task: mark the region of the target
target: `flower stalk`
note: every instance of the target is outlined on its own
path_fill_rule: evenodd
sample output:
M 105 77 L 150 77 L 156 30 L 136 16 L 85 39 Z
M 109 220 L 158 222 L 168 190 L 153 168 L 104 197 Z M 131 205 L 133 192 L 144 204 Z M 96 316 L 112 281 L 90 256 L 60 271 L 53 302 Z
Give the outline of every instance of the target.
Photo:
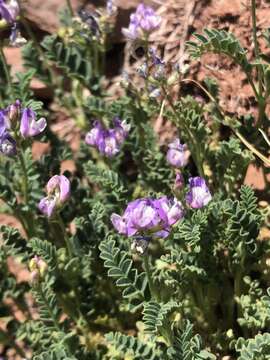
M 10 73 L 6 59 L 3 49 L 3 45 L 1 43 L 0 48 L 0 57 L 3 67 L 7 82 L 8 86 L 8 87 L 10 91 L 11 96 L 15 99 L 14 92 L 12 84 L 12 81 Z

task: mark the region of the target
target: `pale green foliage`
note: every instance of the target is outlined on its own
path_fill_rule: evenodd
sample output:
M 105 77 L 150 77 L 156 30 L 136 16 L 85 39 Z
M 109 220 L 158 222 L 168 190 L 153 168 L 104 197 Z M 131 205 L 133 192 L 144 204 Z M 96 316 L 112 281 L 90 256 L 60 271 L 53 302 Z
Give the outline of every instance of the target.
M 245 340 L 242 338 L 238 339 L 237 343 L 236 344 L 236 349 L 240 354 L 240 355 L 237 360 L 269 360 L 270 358 L 270 334 L 268 333 L 263 333 L 265 334 L 260 334 L 256 335 L 254 339 L 249 339 Z

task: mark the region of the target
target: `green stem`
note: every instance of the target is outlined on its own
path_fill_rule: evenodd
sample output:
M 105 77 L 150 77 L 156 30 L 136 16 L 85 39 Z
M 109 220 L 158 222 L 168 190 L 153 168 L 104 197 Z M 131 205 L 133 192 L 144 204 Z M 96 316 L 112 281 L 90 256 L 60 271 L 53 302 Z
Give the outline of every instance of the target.
M 44 52 L 35 35 L 28 23 L 28 22 L 21 14 L 20 19 L 21 22 L 25 28 L 28 35 L 32 40 L 35 47 L 44 66 L 44 68 L 46 68 L 49 74 L 49 79 L 51 85 L 52 83 L 52 86 L 57 85 L 58 85 L 56 82 L 57 77 L 55 75 L 53 70 L 45 56 Z
M 21 168 L 22 170 L 22 190 L 25 204 L 28 205 L 29 199 L 28 189 L 29 189 L 28 179 L 26 166 L 24 156 L 21 148 L 20 147 L 18 154 L 19 159 Z
M 252 23 L 253 37 L 254 45 L 255 55 L 258 60 L 259 57 L 259 46 L 257 37 L 257 33 L 256 16 L 256 0 L 251 0 L 251 5 L 252 19 Z
M 69 239 L 67 235 L 64 223 L 62 219 L 62 218 L 59 213 L 57 213 L 56 218 L 57 221 L 61 229 L 62 234 L 68 251 L 69 258 L 71 259 L 72 257 L 73 252 L 70 244 Z
M 71 2 L 70 0 L 66 0 L 67 7 L 69 11 L 71 16 L 74 16 L 74 12 L 72 7 Z
M 258 123 L 260 127 L 263 120 L 265 112 L 265 105 L 266 107 L 265 100 L 263 94 L 263 70 L 259 64 L 258 65 L 258 74 L 259 90 L 258 95 L 259 115 L 259 119 Z M 257 59 L 259 63 L 260 57 L 260 52 L 257 34 L 257 30 L 256 11 L 256 0 L 251 0 L 251 4 L 252 24 L 253 39 L 254 45 L 254 49 L 256 61 Z
M 18 152 L 18 156 L 22 172 L 22 190 L 24 202 L 26 206 L 26 216 L 22 217 L 24 221 L 23 222 L 21 218 L 21 221 L 25 229 L 27 228 L 26 232 L 29 238 L 35 235 L 36 230 L 35 219 L 29 207 L 29 184 L 27 170 L 24 156 L 22 147 L 19 147 Z
M 143 256 L 143 259 L 144 267 L 148 281 L 149 288 L 150 290 L 151 298 L 157 298 L 154 285 L 150 269 L 149 262 L 149 257 L 147 253 Z
M 201 156 L 201 150 L 196 143 L 196 140 L 195 140 L 193 135 L 189 129 L 183 121 L 182 124 L 186 133 L 189 137 L 190 142 L 192 145 L 192 152 L 193 158 L 195 162 L 200 176 L 204 178 L 203 161 L 203 160 Z M 178 118 L 178 115 L 177 110 L 174 105 L 171 97 L 167 92 L 164 86 L 162 89 L 175 116 Z
M 241 268 L 240 268 L 235 275 L 234 282 L 234 297 L 237 307 L 237 311 L 236 318 L 238 318 L 242 316 L 242 311 L 240 303 L 239 305 L 239 300 L 241 296 L 242 292 L 241 291 L 242 278 L 243 276 Z
M 1 43 L 0 50 L 0 55 L 1 61 L 3 65 L 3 67 L 5 74 L 9 89 L 10 89 L 10 93 L 14 99 L 15 101 L 15 97 L 12 85 L 12 81 L 9 70 L 5 55 L 4 53 L 2 44 Z

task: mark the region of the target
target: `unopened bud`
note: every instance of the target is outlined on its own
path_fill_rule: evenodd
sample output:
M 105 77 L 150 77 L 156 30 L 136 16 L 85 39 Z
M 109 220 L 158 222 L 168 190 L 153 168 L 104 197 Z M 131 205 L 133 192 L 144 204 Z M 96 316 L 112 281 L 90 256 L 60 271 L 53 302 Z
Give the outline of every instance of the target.
M 10 126 L 13 128 L 15 128 L 17 124 L 21 114 L 21 104 L 20 100 L 16 100 L 14 104 L 9 105 L 8 109 L 7 110 L 7 115 L 10 122 Z
M 30 260 L 29 265 L 29 269 L 31 273 L 30 276 L 32 284 L 37 282 L 44 277 L 47 271 L 48 267 L 47 263 L 44 260 L 37 256 L 36 256 Z
M 177 171 L 175 180 L 174 185 L 174 190 L 175 192 L 179 192 L 183 189 L 185 184 L 183 175 L 181 174 L 183 173 L 178 172 Z

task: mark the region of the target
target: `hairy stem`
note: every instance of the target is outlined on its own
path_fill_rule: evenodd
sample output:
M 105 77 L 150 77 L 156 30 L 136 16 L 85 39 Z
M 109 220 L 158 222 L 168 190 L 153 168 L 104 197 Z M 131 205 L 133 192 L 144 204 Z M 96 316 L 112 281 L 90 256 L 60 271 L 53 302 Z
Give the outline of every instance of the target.
M 25 204 L 28 205 L 29 200 L 29 196 L 28 192 L 29 186 L 27 172 L 24 156 L 21 148 L 18 153 L 19 160 L 22 171 L 22 190 Z
M 259 119 L 258 123 L 260 127 L 263 120 L 265 113 L 265 108 L 266 104 L 263 94 L 263 70 L 259 64 L 258 66 L 258 84 L 259 90 L 258 88 L 259 93 L 258 94 L 259 115 Z M 253 37 L 254 47 L 255 57 L 258 62 L 260 59 L 260 52 L 257 34 L 257 30 L 256 11 L 256 0 L 251 0 L 251 5 L 252 23 L 252 27 Z
M 147 253 L 143 258 L 144 267 L 146 274 L 150 291 L 151 297 L 152 298 L 157 298 L 157 296 L 154 285 L 153 281 L 149 264 L 149 257 Z
M 70 244 L 69 239 L 67 235 L 64 223 L 60 214 L 58 213 L 57 212 L 56 220 L 58 223 L 60 227 L 62 233 L 68 252 L 69 257 L 71 260 L 73 252 Z
M 12 85 L 12 81 L 9 70 L 5 55 L 4 53 L 2 44 L 1 43 L 0 50 L 0 56 L 6 78 L 7 82 L 10 92 L 14 99 L 15 101 L 15 97 Z
M 189 138 L 193 150 L 191 151 L 198 170 L 200 176 L 204 178 L 203 160 L 200 149 L 194 138 L 194 136 L 188 127 L 185 123 L 186 122 L 182 122 L 181 125 L 183 126 L 185 131 Z M 178 114 L 177 110 L 174 105 L 171 97 L 167 92 L 165 88 L 166 87 L 163 87 L 163 91 L 170 106 L 176 118 L 178 118 Z
M 69 11 L 71 16 L 74 16 L 74 13 L 71 2 L 70 0 L 66 0 L 67 7 Z

